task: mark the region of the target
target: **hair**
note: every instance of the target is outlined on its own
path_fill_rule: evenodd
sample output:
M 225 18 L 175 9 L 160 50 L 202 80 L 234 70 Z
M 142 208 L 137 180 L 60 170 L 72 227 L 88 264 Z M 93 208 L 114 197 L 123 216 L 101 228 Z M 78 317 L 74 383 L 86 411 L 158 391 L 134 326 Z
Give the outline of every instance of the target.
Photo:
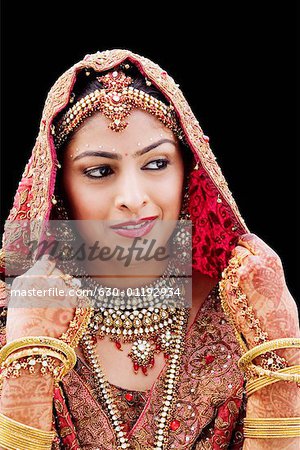
M 102 89 L 103 87 L 102 83 L 97 80 L 97 77 L 105 75 L 111 70 L 99 73 L 91 69 L 85 69 L 79 73 L 74 87 L 73 94 L 74 103 L 89 94 L 93 92 L 97 89 Z M 167 104 L 167 101 L 165 97 L 156 87 L 151 84 L 150 86 L 146 84 L 146 80 L 144 76 L 140 73 L 136 66 L 125 62 L 117 68 L 125 72 L 127 76 L 131 77 L 133 81 L 130 86 L 134 88 L 142 91 Z
M 97 77 L 102 76 L 109 72 L 109 71 L 99 73 L 94 70 L 89 68 L 79 72 L 71 95 L 72 103 L 74 104 L 82 98 L 98 89 L 99 90 L 103 88 L 102 83 L 97 80 Z M 168 101 L 162 93 L 152 84 L 150 85 L 146 84 L 146 79 L 140 72 L 136 66 L 129 62 L 126 61 L 117 67 L 125 72 L 127 76 L 131 77 L 133 81 L 130 85 L 134 88 L 142 91 L 150 95 L 168 105 Z M 180 148 L 185 170 L 185 177 L 187 177 L 195 163 L 193 152 L 185 142 L 180 142 Z M 61 153 L 70 140 L 72 136 L 76 131 L 75 130 L 60 148 L 59 153 Z M 70 106 L 68 105 L 59 115 L 56 119 L 58 122 L 62 116 Z

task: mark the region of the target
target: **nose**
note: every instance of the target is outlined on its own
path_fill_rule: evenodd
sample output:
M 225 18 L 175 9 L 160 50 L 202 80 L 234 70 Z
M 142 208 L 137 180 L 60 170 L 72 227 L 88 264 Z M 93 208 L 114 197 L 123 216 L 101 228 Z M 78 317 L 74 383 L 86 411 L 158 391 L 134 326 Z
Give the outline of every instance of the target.
M 142 208 L 148 204 L 150 200 L 148 195 L 145 189 L 144 183 L 140 180 L 138 180 L 138 177 L 131 174 L 127 174 L 127 176 L 122 178 L 118 187 L 118 192 L 115 198 L 115 207 L 123 211 L 127 210 L 136 215 L 140 217 Z

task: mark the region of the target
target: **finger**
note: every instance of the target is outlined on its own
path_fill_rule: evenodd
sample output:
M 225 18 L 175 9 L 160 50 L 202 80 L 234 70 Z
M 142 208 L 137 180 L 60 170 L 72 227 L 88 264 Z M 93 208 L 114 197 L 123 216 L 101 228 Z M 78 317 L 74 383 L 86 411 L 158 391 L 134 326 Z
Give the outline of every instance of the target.
M 262 256 L 266 256 L 271 254 L 276 255 L 276 254 L 264 241 L 254 234 L 250 233 L 241 236 L 238 241 L 238 245 L 243 246 L 243 247 L 248 249 L 253 255 Z
M 50 278 L 53 277 L 60 286 L 63 286 L 66 291 L 66 296 L 69 300 L 71 305 L 74 307 L 84 307 L 88 308 L 91 306 L 90 301 L 86 294 L 85 295 L 84 290 L 82 287 L 82 283 L 80 279 L 64 273 L 59 269 L 55 268 L 52 273 Z
M 253 255 L 248 249 L 242 246 L 238 245 L 233 249 L 232 254 L 232 256 L 237 258 L 241 265 L 244 259 Z
M 26 276 L 50 276 L 53 271 L 55 267 L 56 263 L 54 259 L 53 259 L 48 255 L 44 255 L 34 263 L 34 265 L 23 275 Z

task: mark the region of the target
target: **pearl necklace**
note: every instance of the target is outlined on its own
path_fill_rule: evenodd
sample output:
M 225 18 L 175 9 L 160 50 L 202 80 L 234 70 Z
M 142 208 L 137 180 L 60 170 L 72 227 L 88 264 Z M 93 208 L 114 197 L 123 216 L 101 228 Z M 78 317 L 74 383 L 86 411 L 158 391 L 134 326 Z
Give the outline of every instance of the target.
M 188 311 L 186 307 L 178 311 L 179 318 L 175 332 L 175 344 L 171 350 L 165 377 L 163 400 L 159 415 L 155 437 L 154 450 L 162 450 L 167 443 L 169 430 L 173 411 L 175 406 L 178 388 L 178 384 L 180 373 L 182 366 L 182 357 L 184 350 L 184 341 L 187 328 L 188 316 Z M 98 396 L 103 401 L 115 432 L 117 440 L 117 450 L 130 449 L 130 445 L 125 431 L 123 431 L 121 415 L 117 408 L 109 383 L 105 377 L 95 350 L 96 345 L 95 341 L 90 333 L 86 333 L 82 338 L 80 343 L 83 353 L 93 372 L 93 375 L 97 385 Z

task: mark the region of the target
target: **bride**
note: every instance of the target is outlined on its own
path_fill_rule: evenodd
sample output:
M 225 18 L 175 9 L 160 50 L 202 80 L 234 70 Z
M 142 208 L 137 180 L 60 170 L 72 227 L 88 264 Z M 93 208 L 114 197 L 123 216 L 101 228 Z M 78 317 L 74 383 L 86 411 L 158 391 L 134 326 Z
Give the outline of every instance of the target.
M 249 233 L 209 145 L 209 139 L 203 132 L 179 88 L 171 77 L 156 64 L 127 50 L 111 50 L 86 56 L 61 76 L 50 91 L 46 102 L 36 143 L 19 185 L 6 225 L 1 260 L 7 283 L 1 284 L 1 345 L 0 357 L 3 383 L 0 410 L 0 447 L 4 449 L 137 449 L 227 449 L 235 450 L 296 449 L 299 445 L 299 326 L 296 304 L 287 289 L 280 257 L 258 237 Z M 66 243 L 63 252 L 81 243 L 90 250 L 85 258 L 60 258 L 51 245 L 59 240 Z M 46 243 L 47 252 L 35 251 L 28 266 L 29 242 Z M 121 257 L 120 249 L 132 255 L 127 265 Z M 56 232 L 46 229 L 49 223 L 56 227 Z M 36 287 L 36 295 L 28 296 L 29 290 Z M 140 250 L 133 252 L 133 242 Z

